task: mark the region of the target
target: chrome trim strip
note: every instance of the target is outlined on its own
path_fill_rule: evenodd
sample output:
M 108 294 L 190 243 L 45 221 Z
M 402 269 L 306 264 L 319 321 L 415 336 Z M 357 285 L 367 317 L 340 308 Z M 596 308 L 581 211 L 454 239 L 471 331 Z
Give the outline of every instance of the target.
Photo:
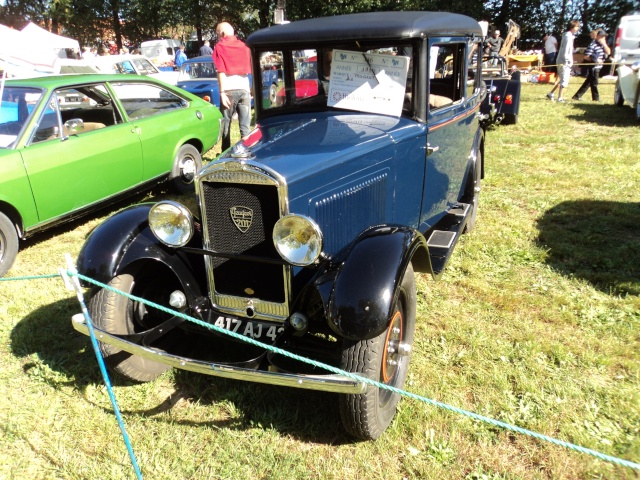
M 135 355 L 165 364 L 180 369 L 208 375 L 266 384 L 338 393 L 353 394 L 365 393 L 367 384 L 342 375 L 331 374 L 323 375 L 304 375 L 262 371 L 200 361 L 174 355 L 151 348 L 138 345 L 121 339 L 99 329 L 94 326 L 93 329 L 98 340 Z M 89 331 L 83 314 L 79 313 L 72 316 L 72 324 L 75 330 L 89 337 Z

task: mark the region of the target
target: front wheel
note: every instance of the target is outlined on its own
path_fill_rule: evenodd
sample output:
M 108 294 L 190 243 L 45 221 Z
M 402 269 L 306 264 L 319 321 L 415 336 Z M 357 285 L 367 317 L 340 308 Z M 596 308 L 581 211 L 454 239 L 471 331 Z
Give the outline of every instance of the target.
M 19 246 L 18 241 L 17 231 L 12 221 L 8 217 L 1 213 L 0 214 L 0 277 L 2 277 L 12 266 L 17 256 Z
M 470 233 L 475 227 L 479 205 L 479 197 L 481 189 L 482 169 L 482 152 L 479 147 L 477 153 L 476 160 L 473 165 L 471 175 L 467 183 L 464 200 L 471 204 L 471 208 L 472 210 L 462 233 Z
M 403 387 L 407 376 L 411 349 L 415 327 L 416 303 L 416 289 L 413 267 L 408 265 L 396 294 L 388 328 L 374 339 L 356 341 L 344 341 L 341 366 L 342 369 L 399 389 Z M 340 411 L 343 424 L 348 433 L 357 438 L 368 440 L 377 439 L 390 424 L 395 415 L 397 405 L 400 399 L 399 394 L 377 386 L 369 385 L 365 393 L 352 395 L 348 394 L 340 394 Z
M 109 333 L 119 335 L 130 335 L 148 331 L 163 324 L 168 325 L 173 317 L 166 313 L 124 296 L 104 287 L 92 297 L 89 303 L 89 312 L 96 327 Z M 168 300 L 172 292 L 180 287 L 177 280 L 173 281 L 164 273 L 149 265 L 133 273 L 121 274 L 113 278 L 107 285 L 124 293 L 142 298 L 169 307 Z M 133 355 L 108 344 L 100 343 L 99 346 L 106 365 L 112 370 L 128 379 L 139 382 L 147 382 L 153 380 L 171 367 L 167 365 Z M 166 336 L 148 346 L 163 350 L 169 345 L 176 343 L 180 331 L 167 328 Z
M 635 103 L 635 113 L 636 119 L 640 119 L 640 82 L 639 82 L 637 87 L 634 105 Z
M 195 176 L 202 166 L 202 159 L 199 151 L 193 146 L 189 144 L 184 144 L 179 150 L 175 157 L 170 177 L 171 185 L 174 190 L 178 193 L 189 193 L 193 192 L 195 188 L 194 183 Z

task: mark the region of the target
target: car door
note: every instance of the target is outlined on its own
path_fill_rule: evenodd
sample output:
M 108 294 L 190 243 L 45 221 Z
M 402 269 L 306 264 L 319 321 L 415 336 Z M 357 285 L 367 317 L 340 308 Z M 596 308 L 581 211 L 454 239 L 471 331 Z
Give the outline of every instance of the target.
M 142 81 L 116 84 L 110 84 L 126 112 L 130 121 L 135 125 L 141 141 L 143 152 L 143 176 L 147 179 L 170 171 L 173 163 L 174 153 L 183 142 L 185 136 L 201 137 L 203 132 L 195 131 L 185 131 L 184 123 L 192 123 L 192 117 L 197 114 L 192 110 L 188 110 L 189 103 L 169 90 L 155 84 Z M 201 128 L 208 128 L 204 123 Z
M 437 39 L 430 39 L 428 52 L 427 113 L 427 137 L 425 186 L 420 221 L 420 230 L 424 231 L 432 227 L 460 199 L 477 122 L 476 114 L 477 108 L 470 108 L 465 101 L 467 76 L 466 62 L 467 48 L 465 39 Z
M 139 184 L 142 180 L 142 155 L 140 142 L 135 129 L 123 121 L 107 91 L 102 84 L 95 87 L 106 95 L 104 102 L 114 116 L 111 125 L 99 122 L 85 122 L 105 126 L 92 130 L 80 131 L 76 133 L 68 132 L 70 123 L 64 122 L 84 115 L 88 118 L 100 111 L 104 121 L 109 123 L 108 115 L 104 115 L 105 106 L 93 103 L 77 109 L 65 111 L 60 108 L 59 96 L 67 95 L 74 89 L 62 88 L 53 92 L 26 147 L 21 150 L 41 223 L 105 199 Z

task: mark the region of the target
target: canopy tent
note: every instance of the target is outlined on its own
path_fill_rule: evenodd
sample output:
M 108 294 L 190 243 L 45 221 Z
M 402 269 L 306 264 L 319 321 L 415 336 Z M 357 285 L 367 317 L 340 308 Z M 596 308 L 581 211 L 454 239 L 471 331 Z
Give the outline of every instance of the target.
M 59 52 L 64 49 L 79 49 L 79 43 L 75 40 L 51 33 L 32 23 L 30 23 L 20 31 L 0 25 L 0 67 L 16 76 L 24 76 L 24 71 L 30 70 L 34 73 L 54 73 L 57 69 L 57 62 L 60 57 Z

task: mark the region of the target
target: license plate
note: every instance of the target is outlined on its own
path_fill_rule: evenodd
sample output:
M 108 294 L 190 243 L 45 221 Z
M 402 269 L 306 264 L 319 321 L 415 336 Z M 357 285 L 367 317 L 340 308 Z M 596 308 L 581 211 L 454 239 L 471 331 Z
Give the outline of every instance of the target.
M 284 329 L 284 325 L 266 322 L 229 317 L 219 316 L 214 323 L 216 327 L 237 333 L 257 340 L 274 341 L 277 337 Z

